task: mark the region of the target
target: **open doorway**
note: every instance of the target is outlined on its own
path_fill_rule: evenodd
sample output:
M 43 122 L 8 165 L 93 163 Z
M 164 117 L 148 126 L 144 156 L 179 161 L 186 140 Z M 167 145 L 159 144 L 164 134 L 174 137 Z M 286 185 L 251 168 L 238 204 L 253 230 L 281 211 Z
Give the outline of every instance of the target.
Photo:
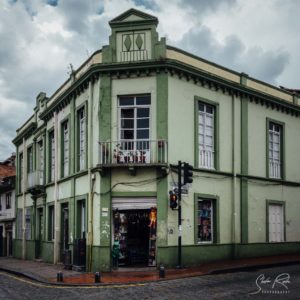
M 151 209 L 135 209 L 131 210 L 114 210 L 113 217 L 114 235 L 114 239 L 118 239 L 120 247 L 118 262 L 118 267 L 136 267 L 155 266 L 156 240 L 156 226 L 150 226 L 150 217 Z

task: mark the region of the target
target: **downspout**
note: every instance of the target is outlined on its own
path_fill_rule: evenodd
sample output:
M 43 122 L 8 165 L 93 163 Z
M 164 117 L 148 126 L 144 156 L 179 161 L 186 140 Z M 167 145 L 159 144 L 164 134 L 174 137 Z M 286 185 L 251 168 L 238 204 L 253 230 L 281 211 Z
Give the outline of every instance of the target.
M 232 172 L 233 176 L 232 185 L 232 237 L 233 251 L 232 255 L 234 259 L 236 256 L 236 203 L 235 205 L 236 199 L 236 195 L 235 197 L 236 189 L 236 168 L 235 141 L 235 125 L 236 127 L 235 118 L 235 97 L 233 93 L 232 96 Z
M 88 208 L 88 254 L 89 252 L 88 259 L 88 270 L 91 271 L 92 263 L 92 257 L 93 235 L 93 190 L 95 179 L 95 174 L 92 174 L 91 171 L 93 164 L 93 142 L 92 144 L 93 138 L 93 86 L 91 80 L 89 83 L 89 97 L 90 107 L 88 107 L 88 116 L 89 114 L 88 121 L 88 157 L 88 173 L 89 183 Z
M 54 111 L 54 149 L 55 147 L 54 156 L 54 202 L 55 220 L 54 245 L 54 264 L 57 264 L 59 260 L 59 245 L 60 233 L 59 226 L 60 224 L 59 219 L 60 215 L 58 201 L 58 183 L 57 185 L 58 174 L 58 128 L 57 124 L 58 120 L 56 111 L 55 113 Z M 52 144 L 48 146 L 52 147 Z
M 23 165 L 22 172 L 23 170 L 22 179 L 23 177 L 22 184 L 22 200 L 23 204 L 22 209 L 22 259 L 26 259 L 26 249 L 25 232 L 26 228 L 25 223 L 25 203 L 26 199 L 25 192 L 25 188 L 26 186 L 25 181 L 27 181 L 27 177 L 26 179 L 25 176 L 27 172 L 27 151 L 25 142 L 25 138 L 23 136 Z

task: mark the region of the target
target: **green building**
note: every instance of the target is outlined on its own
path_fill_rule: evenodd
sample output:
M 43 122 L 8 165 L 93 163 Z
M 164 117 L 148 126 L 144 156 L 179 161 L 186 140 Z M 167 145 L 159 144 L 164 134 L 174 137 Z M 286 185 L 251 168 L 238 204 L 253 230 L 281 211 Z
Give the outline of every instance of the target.
M 162 263 L 167 266 L 177 265 L 178 211 L 169 206 L 169 191 L 176 188 L 177 173 L 169 167 L 181 160 L 194 166 L 193 181 L 182 196 L 182 264 L 187 266 L 215 260 L 292 253 L 300 252 L 300 118 L 300 96 L 295 92 L 273 86 L 250 77 L 246 74 L 233 71 L 166 44 L 165 38 L 159 38 L 156 29 L 159 19 L 131 8 L 110 22 L 111 32 L 108 45 L 97 51 L 86 61 L 48 98 L 45 93 L 38 94 L 32 117 L 18 129 L 14 141 L 17 151 L 16 232 L 13 250 L 15 258 L 40 259 L 52 263 L 62 262 L 92 271 L 112 269 L 112 246 L 116 238 L 120 246 L 118 266 L 158 266 Z

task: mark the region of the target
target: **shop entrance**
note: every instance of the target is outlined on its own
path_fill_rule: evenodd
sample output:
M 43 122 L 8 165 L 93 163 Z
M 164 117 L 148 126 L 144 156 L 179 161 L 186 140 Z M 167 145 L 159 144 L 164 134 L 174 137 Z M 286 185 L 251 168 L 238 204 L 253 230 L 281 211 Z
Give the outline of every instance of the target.
M 113 222 L 114 234 L 113 238 L 118 241 L 119 245 L 118 267 L 132 267 L 155 266 L 156 242 L 156 219 L 150 226 L 151 220 L 150 222 L 151 209 L 131 209 L 121 210 L 115 209 L 113 212 Z M 155 219 L 156 217 L 156 209 L 153 208 L 152 211 L 155 211 Z

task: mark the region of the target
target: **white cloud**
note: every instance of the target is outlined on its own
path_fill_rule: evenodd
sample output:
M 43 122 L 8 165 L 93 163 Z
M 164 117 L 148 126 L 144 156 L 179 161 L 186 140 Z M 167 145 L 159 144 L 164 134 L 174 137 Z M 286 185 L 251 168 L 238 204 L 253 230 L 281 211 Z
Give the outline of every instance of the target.
M 158 28 L 161 36 L 167 36 L 167 41 L 195 54 L 218 63 L 266 81 L 290 87 L 300 87 L 298 72 L 300 65 L 298 25 L 300 6 L 299 1 L 261 0 L 244 1 L 240 0 L 171 0 L 166 1 L 156 0 L 57 0 L 20 0 L 14 1 L 0 0 L 0 118 L 0 160 L 5 159 L 14 148 L 10 142 L 15 137 L 15 131 L 30 115 L 35 104 L 35 97 L 41 90 L 51 95 L 67 77 L 67 67 L 71 62 L 76 69 L 87 57 L 87 52 L 90 54 L 108 42 L 110 32 L 108 21 L 130 8 L 135 7 L 158 17 L 160 22 Z

